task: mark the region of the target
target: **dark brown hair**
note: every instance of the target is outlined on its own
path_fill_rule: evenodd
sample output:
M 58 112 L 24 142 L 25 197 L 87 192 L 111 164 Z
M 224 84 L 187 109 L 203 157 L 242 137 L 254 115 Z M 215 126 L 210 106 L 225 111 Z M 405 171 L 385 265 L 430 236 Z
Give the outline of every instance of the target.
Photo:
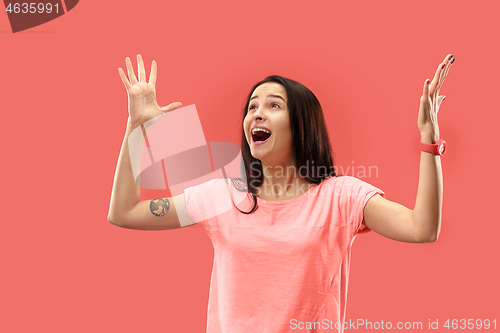
M 267 77 L 253 86 L 248 96 L 247 101 L 242 113 L 241 133 L 241 140 L 242 162 L 240 172 L 246 178 L 231 178 L 233 185 L 240 191 L 250 193 L 253 198 L 253 208 L 248 212 L 244 212 L 237 208 L 241 212 L 245 214 L 252 214 L 257 208 L 257 188 L 263 184 L 263 173 L 261 161 L 253 157 L 248 143 L 246 139 L 243 123 L 248 111 L 251 96 L 256 88 L 264 83 L 271 82 L 279 83 L 285 88 L 288 98 L 289 119 L 291 126 L 292 141 L 295 158 L 295 162 L 301 176 L 300 170 L 304 167 L 308 170 L 312 167 L 324 172 L 312 173 L 308 172 L 304 177 L 309 183 L 318 184 L 328 177 L 336 177 L 332 152 L 322 108 L 317 98 L 307 87 L 296 81 L 276 75 L 272 75 Z

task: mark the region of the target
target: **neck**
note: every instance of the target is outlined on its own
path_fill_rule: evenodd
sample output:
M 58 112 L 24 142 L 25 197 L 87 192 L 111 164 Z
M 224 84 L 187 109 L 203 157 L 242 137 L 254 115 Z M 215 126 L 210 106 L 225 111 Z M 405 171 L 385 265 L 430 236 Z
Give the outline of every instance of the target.
M 298 170 L 295 165 L 285 165 L 271 166 L 262 162 L 263 176 L 263 183 L 260 188 L 262 196 L 271 199 L 279 199 L 289 197 L 296 197 L 308 191 L 312 184 L 308 183 L 307 180 L 301 177 Z

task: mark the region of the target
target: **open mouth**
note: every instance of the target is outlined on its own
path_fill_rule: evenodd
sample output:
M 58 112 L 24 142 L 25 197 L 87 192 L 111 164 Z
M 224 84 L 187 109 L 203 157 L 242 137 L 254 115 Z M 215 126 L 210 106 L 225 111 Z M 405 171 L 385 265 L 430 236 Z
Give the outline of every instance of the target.
M 267 142 L 270 137 L 272 133 L 270 131 L 260 128 L 254 128 L 252 131 L 252 140 L 255 144 L 259 144 Z

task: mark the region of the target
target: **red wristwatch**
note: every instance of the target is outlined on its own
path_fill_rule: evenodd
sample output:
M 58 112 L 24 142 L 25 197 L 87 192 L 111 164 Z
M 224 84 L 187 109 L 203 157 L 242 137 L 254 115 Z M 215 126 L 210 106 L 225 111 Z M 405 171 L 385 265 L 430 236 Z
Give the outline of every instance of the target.
M 434 144 L 427 144 L 420 141 L 420 147 L 421 151 L 432 153 L 441 156 L 445 153 L 447 145 L 446 141 L 442 139 L 440 139 Z

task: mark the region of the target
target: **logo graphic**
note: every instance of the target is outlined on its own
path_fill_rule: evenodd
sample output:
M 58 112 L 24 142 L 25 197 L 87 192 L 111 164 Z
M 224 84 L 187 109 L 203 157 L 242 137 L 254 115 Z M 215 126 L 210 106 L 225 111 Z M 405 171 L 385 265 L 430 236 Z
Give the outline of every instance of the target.
M 13 33 L 32 28 L 50 21 L 65 14 L 74 8 L 78 4 L 79 0 L 65 0 L 43 1 L 28 2 L 18 1 L 11 1 L 3 0 Z
M 229 178 L 242 178 L 246 185 L 245 173 L 240 174 L 240 166 L 242 161 L 240 147 L 234 143 L 226 142 L 211 142 L 207 145 L 195 105 L 194 104 L 167 112 L 144 123 L 144 132 L 142 127 L 138 127 L 131 132 L 128 139 L 130 160 L 135 181 L 139 187 L 147 189 L 167 189 L 167 181 L 172 197 L 182 194 L 186 188 L 198 185 L 214 179 L 225 179 L 227 192 L 217 199 L 219 204 L 213 211 L 203 213 L 205 219 L 211 218 L 230 210 L 235 205 L 245 200 L 246 195 L 236 195 L 231 189 L 232 184 Z M 181 226 L 185 226 L 188 222 L 180 220 Z M 211 161 L 212 156 L 213 168 Z

